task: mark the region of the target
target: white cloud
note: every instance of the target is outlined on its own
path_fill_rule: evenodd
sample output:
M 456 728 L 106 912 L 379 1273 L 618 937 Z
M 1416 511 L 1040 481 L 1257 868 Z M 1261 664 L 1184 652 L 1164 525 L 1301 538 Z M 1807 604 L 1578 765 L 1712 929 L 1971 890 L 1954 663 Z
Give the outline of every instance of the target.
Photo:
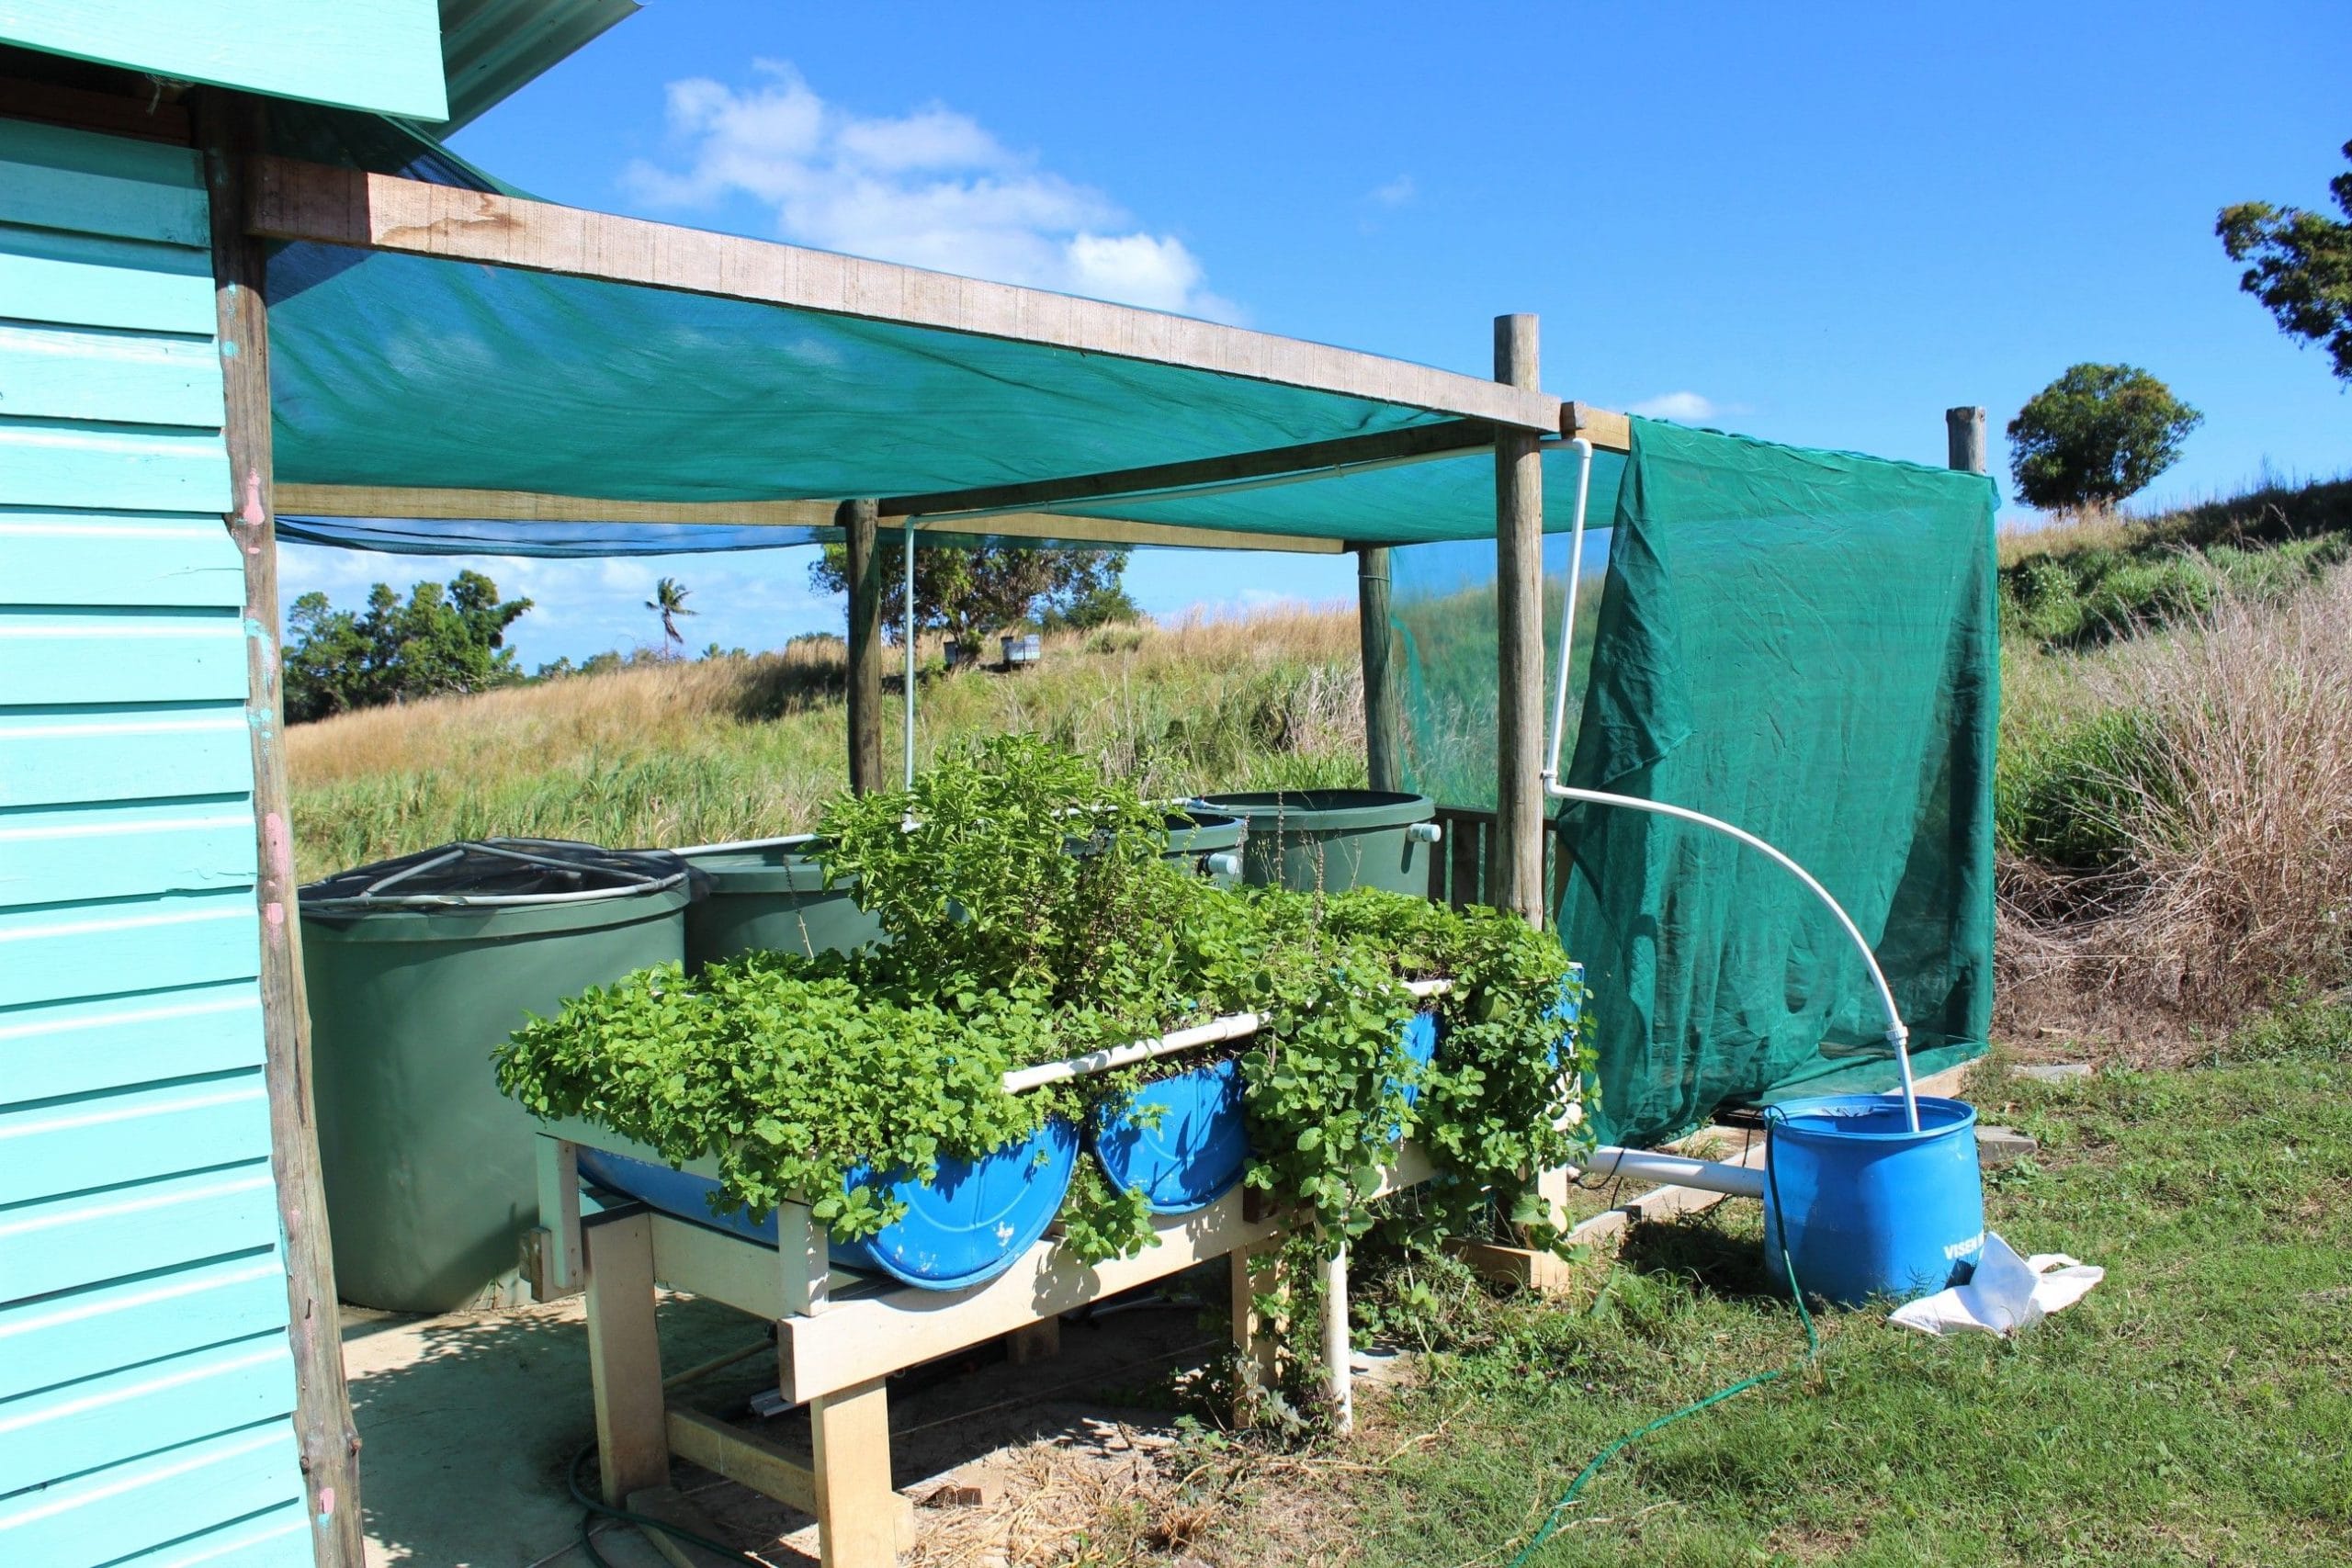
M 1678 390 L 1632 404 L 1628 412 L 1641 416 L 1687 423 L 1697 423 L 1713 417 L 1724 411 L 1722 407 L 1702 394 L 1686 390 Z
M 624 186 L 650 205 L 690 209 L 743 195 L 774 209 L 776 232 L 789 241 L 849 254 L 1224 320 L 1237 316 L 1235 306 L 1206 289 L 1204 268 L 1181 240 L 1136 228 L 1131 216 L 1102 192 L 1068 180 L 1006 147 L 972 118 L 936 103 L 899 117 L 863 117 L 823 100 L 788 62 L 755 61 L 753 83 L 740 88 L 704 77 L 672 82 L 667 88 L 668 121 L 683 166 L 635 160 L 622 173 Z
M 1391 208 L 1403 206 L 1413 200 L 1418 193 L 1417 182 L 1409 173 L 1405 173 L 1368 192 L 1368 199 L 1379 205 Z

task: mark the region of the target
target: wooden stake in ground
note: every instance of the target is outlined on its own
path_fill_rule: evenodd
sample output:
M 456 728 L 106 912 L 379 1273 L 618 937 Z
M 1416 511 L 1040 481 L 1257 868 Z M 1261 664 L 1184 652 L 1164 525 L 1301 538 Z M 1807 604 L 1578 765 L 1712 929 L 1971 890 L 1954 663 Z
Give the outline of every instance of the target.
M 1496 431 L 1498 704 L 1497 885 L 1492 893 L 1495 906 L 1518 913 L 1539 929 L 1544 923 L 1543 664 L 1542 580 L 1543 491 L 1542 455 L 1534 433 L 1499 427 Z M 1535 315 L 1498 316 L 1495 322 L 1496 379 L 1532 390 L 1538 381 L 1538 323 Z
M 1988 473 L 1986 452 L 1986 412 L 1984 407 L 1963 407 L 1950 408 L 1946 414 L 1948 436 L 1948 466 L 1956 470 L 1982 474 Z
M 296 1379 L 295 1427 L 316 1561 L 323 1568 L 362 1568 L 364 1552 L 356 1456 L 359 1446 L 343 1372 L 338 1310 L 312 1102 L 309 1019 L 304 990 L 284 744 L 267 328 L 263 244 L 245 236 L 243 223 L 249 171 L 261 144 L 264 108 L 260 100 L 207 89 L 194 106 L 208 190 L 232 494 L 224 519 L 243 562 L 247 677 L 246 716 L 252 753 L 261 939 L 260 969 L 273 1178 L 285 1243 L 289 1313 L 288 1330 Z

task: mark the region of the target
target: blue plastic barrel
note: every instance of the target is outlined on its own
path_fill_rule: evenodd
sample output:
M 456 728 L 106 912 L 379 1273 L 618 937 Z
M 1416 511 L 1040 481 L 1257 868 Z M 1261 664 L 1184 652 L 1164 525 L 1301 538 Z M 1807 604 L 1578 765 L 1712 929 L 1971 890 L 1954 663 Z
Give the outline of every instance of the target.
M 1108 1179 L 1122 1190 L 1143 1192 L 1154 1213 L 1184 1213 L 1204 1206 L 1225 1194 L 1239 1180 L 1249 1156 L 1249 1145 L 1238 1064 L 1230 1058 L 1147 1084 L 1103 1109 L 1091 1137 L 1094 1154 Z
M 1848 1306 L 1877 1297 L 1913 1299 L 1966 1279 L 1982 1249 L 1984 1216 L 1973 1107 L 1954 1100 L 1918 1098 L 1919 1132 L 1911 1132 L 1900 1098 L 1849 1095 L 1792 1100 L 1770 1108 L 1770 1176 L 1764 1199 L 1766 1269 L 1775 1285 L 1785 1288 L 1780 1243 L 1785 1227 L 1788 1256 L 1802 1291 Z
M 883 1273 L 920 1288 L 946 1291 L 982 1283 L 1002 1273 L 1045 1233 L 1057 1213 L 1074 1172 L 1079 1141 L 1072 1124 L 1056 1118 L 1032 1136 L 975 1161 L 941 1157 L 936 1182 L 927 1187 L 909 1177 L 892 1184 L 891 1194 L 909 1206 L 902 1218 L 865 1240 L 831 1243 L 831 1261 L 842 1268 Z M 684 1219 L 713 1225 L 774 1246 L 779 1234 L 774 1215 L 755 1224 L 742 1208 L 714 1214 L 708 1201 L 717 1183 L 662 1165 L 582 1146 L 578 1151 L 579 1171 L 589 1179 Z M 851 1172 L 849 1182 L 860 1181 L 863 1172 Z

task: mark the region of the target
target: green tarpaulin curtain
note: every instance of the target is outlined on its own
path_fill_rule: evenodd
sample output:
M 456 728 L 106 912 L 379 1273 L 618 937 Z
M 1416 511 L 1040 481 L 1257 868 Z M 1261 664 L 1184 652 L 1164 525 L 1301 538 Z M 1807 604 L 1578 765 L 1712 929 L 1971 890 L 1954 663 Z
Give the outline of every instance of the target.
M 1766 443 L 1638 419 L 1626 462 L 1597 464 L 1578 623 L 1567 784 L 1687 807 L 1755 832 L 1795 858 L 1832 890 L 1872 943 L 1905 1014 L 1922 1074 L 1981 1052 L 1992 1005 L 1992 758 L 1997 705 L 1993 488 L 1984 477 Z M 1567 950 L 1586 965 L 1600 1063 L 1600 1131 L 1611 1142 L 1652 1144 L 1699 1124 L 1724 1104 L 1894 1085 L 1897 1078 L 1867 967 L 1827 911 L 1780 865 L 1718 832 L 1623 807 L 1566 805 L 1554 825 L 1570 865 L 1556 921 Z M 1397 549 L 1393 616 L 1404 660 L 1408 781 L 1453 806 L 1493 805 L 1493 547 L 1490 541 Z M 1546 538 L 1547 660 L 1555 656 L 1568 542 Z

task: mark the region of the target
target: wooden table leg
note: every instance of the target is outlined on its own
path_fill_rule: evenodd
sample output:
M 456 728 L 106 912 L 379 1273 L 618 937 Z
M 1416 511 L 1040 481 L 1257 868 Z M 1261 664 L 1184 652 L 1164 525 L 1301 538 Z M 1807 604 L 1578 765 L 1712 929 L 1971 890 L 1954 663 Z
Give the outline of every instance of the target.
M 1275 1292 L 1282 1283 L 1281 1244 L 1278 1238 L 1271 1247 L 1255 1250 L 1239 1247 L 1230 1254 L 1232 1339 L 1241 1357 L 1243 1376 L 1259 1387 L 1273 1387 L 1279 1381 L 1282 1323 L 1263 1318 L 1256 1309 L 1255 1296 Z
M 582 1233 L 589 1349 L 603 1495 L 607 1503 L 618 1506 L 631 1493 L 669 1483 L 669 1455 L 658 1337 L 650 1216 L 642 1209 L 599 1218 L 583 1224 Z
M 1014 1366 L 1027 1365 L 1058 1355 L 1061 1346 L 1061 1324 L 1059 1315 L 1047 1316 L 1034 1324 L 1008 1334 L 1004 1339 L 1009 1362 Z
M 817 1508 L 823 1568 L 892 1568 L 898 1562 L 900 1506 L 893 1489 L 886 1380 L 876 1380 L 810 1402 Z

